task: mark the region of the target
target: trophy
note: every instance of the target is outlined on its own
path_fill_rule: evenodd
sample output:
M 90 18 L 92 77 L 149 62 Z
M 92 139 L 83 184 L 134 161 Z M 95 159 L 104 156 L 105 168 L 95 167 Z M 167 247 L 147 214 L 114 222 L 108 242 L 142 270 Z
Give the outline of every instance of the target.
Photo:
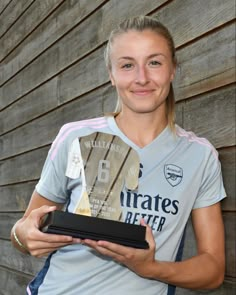
M 146 227 L 139 225 L 124 223 L 122 219 L 122 210 L 120 202 L 120 194 L 123 188 L 130 190 L 135 190 L 138 186 L 139 164 L 139 158 L 137 152 L 116 135 L 97 132 L 74 140 L 69 153 L 66 175 L 71 178 L 81 178 L 82 185 L 82 189 L 73 213 L 58 211 L 49 213 L 43 224 L 42 229 L 43 232 L 69 235 L 83 239 L 105 240 L 127 246 L 146 249 L 149 246 L 145 239 Z

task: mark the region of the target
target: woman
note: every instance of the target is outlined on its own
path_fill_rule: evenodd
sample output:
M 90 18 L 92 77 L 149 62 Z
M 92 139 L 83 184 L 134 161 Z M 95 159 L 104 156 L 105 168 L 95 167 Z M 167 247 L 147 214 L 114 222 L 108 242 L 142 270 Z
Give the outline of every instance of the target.
M 124 21 L 117 29 L 112 32 L 105 53 L 105 57 L 112 85 L 117 89 L 118 103 L 116 112 L 111 116 L 72 123 L 63 126 L 51 148 L 43 170 L 42 175 L 23 218 L 16 223 L 12 231 L 12 242 L 20 250 L 37 257 L 49 255 L 44 267 L 27 288 L 29 294 L 98 294 L 160 294 L 174 294 L 176 286 L 193 289 L 209 289 L 218 287 L 223 282 L 225 265 L 224 248 L 224 233 L 220 206 L 220 202 L 225 196 L 217 153 L 208 141 L 182 129 L 174 123 L 174 98 L 172 84 L 175 75 L 176 61 L 174 44 L 171 36 L 167 29 L 153 18 L 141 16 Z M 134 156 L 138 155 L 140 169 L 138 183 L 121 186 L 120 201 L 121 216 L 124 222 L 146 225 L 146 239 L 149 244 L 149 249 L 136 249 L 105 241 L 81 240 L 70 237 L 43 233 L 39 230 L 41 220 L 45 214 L 56 209 L 61 210 L 66 203 L 66 211 L 80 213 L 87 211 L 88 215 L 96 208 L 96 198 L 91 196 L 94 187 L 98 186 L 97 192 L 101 191 L 102 184 L 108 182 L 113 167 L 120 161 L 115 155 L 123 156 L 123 149 L 126 145 L 130 147 Z M 191 213 L 197 246 L 198 255 L 180 262 L 186 224 Z M 99 154 L 107 145 L 107 141 L 110 136 L 109 153 L 112 145 L 115 156 L 108 160 Z M 86 148 L 96 150 L 92 166 L 85 161 Z M 97 171 L 95 182 L 90 179 L 91 171 Z M 127 174 L 122 176 L 128 184 Z

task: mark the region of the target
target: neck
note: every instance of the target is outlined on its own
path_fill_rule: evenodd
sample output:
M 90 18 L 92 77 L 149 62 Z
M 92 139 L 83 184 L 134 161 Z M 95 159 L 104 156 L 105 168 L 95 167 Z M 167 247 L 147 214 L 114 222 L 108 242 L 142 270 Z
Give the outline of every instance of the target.
M 154 116 L 150 116 L 150 114 L 133 114 L 131 117 L 121 112 L 115 118 L 117 124 L 121 131 L 133 142 L 139 147 L 143 147 L 149 144 L 166 128 L 167 124 L 167 118 L 165 117 Z

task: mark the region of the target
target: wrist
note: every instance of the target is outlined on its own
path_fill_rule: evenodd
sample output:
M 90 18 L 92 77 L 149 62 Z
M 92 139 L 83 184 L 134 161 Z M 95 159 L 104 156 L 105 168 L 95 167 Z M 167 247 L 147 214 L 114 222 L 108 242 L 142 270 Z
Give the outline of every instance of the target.
M 142 273 L 140 273 L 141 276 L 146 278 L 149 279 L 157 279 L 158 266 L 158 262 L 156 261 L 152 261 L 145 265 L 146 266 L 142 269 Z
M 16 232 L 16 226 L 14 226 L 12 231 L 12 235 L 14 242 L 14 243 L 17 247 L 19 249 L 25 253 L 29 253 L 29 252 L 27 248 L 21 241 L 18 236 Z

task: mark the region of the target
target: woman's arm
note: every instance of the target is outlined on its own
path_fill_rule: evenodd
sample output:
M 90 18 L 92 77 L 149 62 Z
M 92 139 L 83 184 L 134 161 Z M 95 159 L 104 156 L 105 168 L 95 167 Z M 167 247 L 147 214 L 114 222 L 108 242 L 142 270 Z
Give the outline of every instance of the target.
M 11 240 L 13 245 L 20 251 L 24 253 L 29 253 L 34 256 L 39 257 L 47 255 L 61 247 L 80 241 L 77 239 L 73 239 L 72 237 L 59 235 L 49 234 L 43 233 L 39 230 L 43 217 L 48 213 L 55 210 L 61 210 L 64 204 L 59 204 L 48 200 L 34 191 L 27 209 L 26 210 L 24 216 L 19 220 L 16 223 L 12 229 L 11 234 Z
M 224 236 L 224 230 L 220 206 L 220 204 L 216 204 L 208 207 L 193 210 L 192 215 L 192 219 L 197 245 L 197 255 L 184 261 L 175 263 L 161 262 L 155 262 L 156 269 L 154 269 L 155 277 L 171 284 L 190 289 L 209 289 L 218 287 L 223 282 L 225 269 L 225 259 Z
M 224 278 L 225 264 L 224 230 L 220 206 L 219 203 L 208 207 L 193 210 L 192 215 L 193 225 L 196 237 L 197 247 L 197 255 L 181 262 L 171 262 L 157 261 L 154 259 L 155 251 L 155 242 L 150 227 L 147 226 L 147 240 L 150 246 L 149 250 L 134 249 L 102 241 L 96 242 L 89 240 L 85 240 L 85 244 L 89 245 L 104 255 L 108 255 L 118 262 L 123 264 L 139 275 L 143 277 L 159 280 L 169 284 L 178 286 L 183 288 L 196 289 L 212 289 L 217 287 L 222 283 Z

